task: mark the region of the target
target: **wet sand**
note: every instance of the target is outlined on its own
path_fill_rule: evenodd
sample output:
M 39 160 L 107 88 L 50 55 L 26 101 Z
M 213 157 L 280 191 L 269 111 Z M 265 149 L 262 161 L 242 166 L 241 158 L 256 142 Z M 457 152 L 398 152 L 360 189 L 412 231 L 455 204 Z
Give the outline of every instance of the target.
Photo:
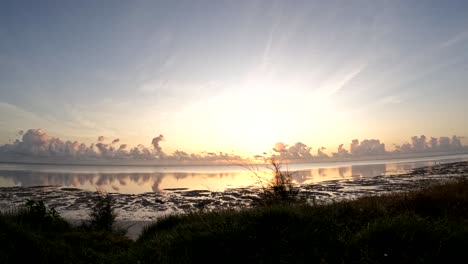
M 187 212 L 191 210 L 206 209 L 247 208 L 258 195 L 260 190 L 253 188 L 245 188 L 229 189 L 223 192 L 214 192 L 206 190 L 189 190 L 181 188 L 167 189 L 163 192 L 154 192 L 139 194 L 127 194 L 111 193 L 114 199 L 118 225 L 127 229 L 131 238 L 136 238 L 144 226 L 167 214 Z M 425 186 L 436 181 L 443 181 L 463 177 L 468 177 L 468 162 L 464 161 L 414 169 L 410 172 L 405 174 L 385 176 L 381 175 L 373 177 L 358 177 L 350 179 L 326 181 L 315 184 L 298 185 L 299 195 L 310 201 L 314 200 L 326 202 L 333 200 L 353 199 L 366 195 L 375 195 L 393 192 L 405 191 Z M 93 197 L 98 193 L 72 188 L 63 188 L 56 186 L 39 186 L 35 187 L 0 187 L 0 210 L 6 210 L 23 205 L 26 199 L 42 200 L 50 207 L 55 208 L 64 218 L 78 222 L 87 219 L 89 210 L 93 204 Z

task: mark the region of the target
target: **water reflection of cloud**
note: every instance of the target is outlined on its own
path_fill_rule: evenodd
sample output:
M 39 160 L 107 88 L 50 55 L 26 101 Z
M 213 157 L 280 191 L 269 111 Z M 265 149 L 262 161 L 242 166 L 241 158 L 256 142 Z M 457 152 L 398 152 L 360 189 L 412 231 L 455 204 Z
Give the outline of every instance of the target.
M 348 167 L 340 167 L 339 170 L 339 174 L 341 178 L 343 178 L 347 176 L 349 174 L 347 174 L 350 168 Z
M 326 171 L 328 169 L 320 168 L 318 171 L 319 176 L 324 177 L 326 177 L 327 176 Z
M 156 177 L 151 188 L 153 192 L 161 192 L 161 191 L 160 187 L 159 187 L 162 181 L 162 178 L 164 177 Z
M 139 193 L 152 190 L 154 192 L 161 192 L 163 188 L 159 187 L 165 178 L 173 178 L 179 181 L 189 179 L 218 179 L 222 182 L 223 181 L 237 177 L 239 173 L 186 173 L 182 172 L 172 173 L 163 173 L 159 172 L 153 173 L 69 173 L 55 172 L 33 171 L 11 170 L 0 170 L 0 178 L 19 186 L 27 187 L 34 186 L 46 186 L 50 185 L 68 187 L 72 187 L 94 191 L 99 190 L 105 191 L 107 189 L 113 190 L 117 192 L 124 192 L 130 188 L 135 188 L 140 189 L 131 191 Z
M 107 185 L 109 184 L 109 180 L 105 177 L 98 177 L 98 180 L 94 183 L 98 186 L 102 186 Z
M 386 165 L 384 164 L 374 164 L 372 165 L 353 165 L 351 168 L 352 173 L 352 177 L 370 177 L 377 176 L 385 174 L 386 169 Z
M 386 164 L 373 164 L 371 165 L 358 165 L 338 167 L 324 168 L 316 168 L 299 172 L 295 172 L 294 178 L 295 182 L 300 183 L 319 182 L 317 181 L 336 180 L 350 178 L 371 177 L 380 175 L 385 174 Z M 411 166 L 408 170 L 415 167 Z
M 310 170 L 304 170 L 302 171 L 296 171 L 292 173 L 292 176 L 295 183 L 302 183 L 308 179 L 311 178 L 312 174 L 312 171 Z
M 160 172 L 116 173 L 58 172 L 26 170 L 0 170 L 0 186 L 22 186 L 26 187 L 51 185 L 76 188 L 94 191 L 98 188 L 110 191 L 126 193 L 160 192 L 167 188 L 177 188 L 181 187 L 190 189 L 204 186 L 208 189 L 223 190 L 227 188 L 245 187 L 255 185 L 258 179 L 254 177 L 253 172 L 238 171 L 214 173 L 178 172 Z M 325 168 L 316 168 L 297 171 L 293 172 L 293 181 L 298 184 L 313 183 L 330 180 L 337 180 L 351 178 L 372 177 L 392 173 L 403 173 L 417 167 L 430 165 L 434 162 L 413 162 L 409 163 L 396 163 L 365 165 L 359 165 Z M 265 170 L 260 173 L 265 177 L 271 177 L 271 171 Z

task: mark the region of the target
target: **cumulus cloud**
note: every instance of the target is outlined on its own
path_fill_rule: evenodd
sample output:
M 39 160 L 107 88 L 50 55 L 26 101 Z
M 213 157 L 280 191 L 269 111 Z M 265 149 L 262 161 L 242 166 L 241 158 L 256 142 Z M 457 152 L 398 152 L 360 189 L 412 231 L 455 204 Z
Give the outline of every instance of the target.
M 62 141 L 61 139 L 49 136 L 43 129 L 30 129 L 22 135 L 22 140 L 17 140 L 12 144 L 7 144 L 0 147 L 0 153 L 9 153 L 21 156 L 47 156 L 45 157 L 54 156 L 76 156 L 85 153 L 88 147 L 81 143 L 68 141 Z
M 429 143 L 429 147 L 432 149 L 437 149 L 439 144 L 439 139 L 434 137 L 431 137 Z
M 386 150 L 385 149 L 385 144 L 381 143 L 380 140 L 376 139 L 366 139 L 361 142 L 360 143 L 358 139 L 354 139 L 351 144 L 350 147 L 350 152 L 352 155 L 361 156 L 380 155 L 385 154 Z
M 188 160 L 190 159 L 190 155 L 184 151 L 177 150 L 175 151 L 174 152 L 172 156 L 175 158 L 173 159 L 180 160 Z
M 242 157 L 238 155 L 221 152 L 217 153 L 213 152 L 207 152 L 205 151 L 201 154 L 196 154 L 192 153 L 190 154 L 184 151 L 176 150 L 172 155 L 164 157 L 167 160 L 172 160 L 186 162 L 194 161 L 201 162 L 205 161 L 206 162 L 217 162 L 221 161 L 228 162 L 239 162 L 244 161 Z
M 156 160 L 159 158 L 157 157 L 156 157 L 151 149 L 141 144 L 139 144 L 139 145 L 129 150 L 128 154 L 129 154 L 132 159 L 139 160 Z
M 219 152 L 204 152 L 200 154 L 189 153 L 177 150 L 171 155 L 166 155 L 163 150 L 160 144 L 164 139 L 163 134 L 153 138 L 151 142 L 152 147 L 147 147 L 141 144 L 129 149 L 127 144 L 122 144 L 118 147 L 114 145 L 119 143 L 120 139 L 115 139 L 109 144 L 104 143 L 105 137 L 100 135 L 97 139 L 98 142 L 87 145 L 76 141 L 64 141 L 56 137 L 51 136 L 45 131 L 41 129 L 29 129 L 17 140 L 13 143 L 0 146 L 0 160 L 10 160 L 43 158 L 68 159 L 71 161 L 104 159 L 105 160 L 148 161 L 156 161 L 161 160 L 179 162 L 224 162 L 241 161 L 244 159 L 238 155 Z
M 320 158 L 326 158 L 330 157 L 323 151 L 327 149 L 324 147 L 320 147 L 317 151 L 317 157 Z
M 42 129 L 37 129 L 35 130 L 28 130 L 23 136 L 23 142 L 28 145 L 35 146 L 40 146 L 44 145 L 49 141 L 49 137 L 46 132 L 41 130 Z
M 288 145 L 281 142 L 277 142 L 273 148 L 273 152 L 274 151 L 278 154 L 281 159 L 308 159 L 312 158 L 311 149 L 311 148 L 301 142 L 298 142 L 291 146 L 288 146 Z
M 160 135 L 154 138 L 153 138 L 151 143 L 154 149 L 155 153 L 158 157 L 163 157 L 165 155 L 163 151 L 162 152 L 162 147 L 159 145 L 161 141 L 165 140 L 164 139 L 164 136 L 160 134 Z
M 349 151 L 344 148 L 344 144 L 340 144 L 338 147 L 337 152 L 332 153 L 333 157 L 341 158 L 344 157 L 349 157 L 350 155 Z
M 288 151 L 289 155 L 295 159 L 307 159 L 312 158 L 311 151 L 311 147 L 309 147 L 303 143 L 301 142 L 297 142 L 292 146 L 288 148 Z
M 177 150 L 170 154 L 166 154 L 163 150 L 161 143 L 165 139 L 162 134 L 152 139 L 150 147 L 140 144 L 130 149 L 127 144 L 116 145 L 121 141 L 118 137 L 110 143 L 104 143 L 105 137 L 100 135 L 97 142 L 88 145 L 77 141 L 64 140 L 50 135 L 43 129 L 30 129 L 20 134 L 20 138 L 13 142 L 0 146 L 0 160 L 9 161 L 31 160 L 37 158 L 51 158 L 58 160 L 80 161 L 104 159 L 105 160 L 130 161 L 159 161 L 189 164 L 193 162 L 240 163 L 248 160 L 233 153 L 216 152 L 188 153 L 182 150 Z M 463 151 L 468 153 L 468 148 L 462 145 L 461 138 L 457 136 L 447 137 L 428 137 L 423 135 L 410 138 L 408 142 L 401 145 L 395 145 L 395 152 L 386 152 L 384 144 L 377 139 L 365 139 L 360 142 L 357 138 L 350 143 L 350 152 L 345 148 L 343 144 L 339 145 L 336 152 L 332 153 L 331 157 L 326 154 L 324 147 L 317 148 L 316 155 L 312 155 L 312 148 L 301 142 L 291 145 L 281 142 L 276 143 L 273 148 L 274 155 L 285 160 L 322 160 L 332 158 L 349 158 L 366 156 L 370 157 L 380 155 L 396 155 L 407 153 L 446 152 L 459 153 Z M 263 155 L 255 155 L 251 160 L 266 161 L 268 155 L 264 151 Z
M 265 160 L 265 156 L 261 155 L 254 155 L 254 160 L 259 161 L 264 161 Z
M 277 152 L 285 152 L 287 148 L 287 145 L 281 142 L 277 142 L 273 148 L 274 151 Z
M 6 144 L 0 147 L 0 157 L 11 156 L 16 156 L 28 158 L 43 157 L 53 157 L 68 158 L 83 159 L 106 158 L 112 158 L 117 157 L 126 159 L 130 158 L 130 152 L 125 151 L 126 145 L 124 144 L 117 149 L 111 145 L 102 143 L 104 137 L 102 136 L 98 137 L 98 143 L 88 145 L 75 141 L 64 141 L 59 138 L 50 136 L 47 132 L 41 129 L 28 129 L 22 136 L 21 140 L 17 140 L 12 144 Z
M 110 151 L 110 149 L 108 149 L 108 145 L 106 144 L 100 143 L 100 142 L 95 145 L 97 148 L 99 152 L 102 156 L 108 156 Z
M 119 148 L 118 147 L 119 152 L 121 150 L 125 150 L 127 148 L 127 144 L 121 144 Z
M 395 152 L 404 153 L 411 153 L 434 152 L 454 152 L 461 151 L 465 148 L 461 142 L 461 138 L 455 135 L 450 138 L 445 136 L 437 138 L 431 136 L 429 141 L 425 135 L 415 136 L 411 137 L 410 142 L 405 143 L 401 145 L 395 145 Z
M 276 143 L 273 147 L 274 155 L 284 160 L 302 160 L 306 161 L 321 160 L 332 158 L 340 159 L 344 158 L 349 159 L 349 158 L 372 157 L 388 155 L 396 155 L 408 153 L 450 152 L 459 152 L 463 151 L 468 152 L 468 148 L 463 145 L 459 136 L 432 138 L 428 139 L 424 134 L 420 136 L 414 136 L 410 138 L 409 142 L 401 145 L 395 145 L 395 151 L 390 152 L 385 149 L 385 144 L 378 139 L 365 139 L 361 141 L 357 139 L 352 140 L 350 144 L 350 150 L 346 149 L 344 144 L 340 144 L 337 148 L 336 152 L 331 152 L 331 157 L 325 153 L 325 147 L 317 148 L 316 155 L 312 155 L 312 149 L 302 142 L 298 142 L 291 146 L 285 143 L 281 142 Z M 254 156 L 254 160 L 266 160 L 265 156 L 258 155 Z
M 438 138 L 434 137 L 428 137 L 424 134 L 419 136 L 412 136 L 409 141 L 400 145 L 395 145 L 395 150 L 391 152 L 387 152 L 385 149 L 385 145 L 376 139 L 364 140 L 360 142 L 356 139 L 351 142 L 350 149 L 350 154 L 353 156 L 373 156 L 389 154 L 419 153 L 444 152 L 459 152 L 467 149 L 463 145 L 461 142 L 461 137 L 456 136 L 448 137 L 443 136 Z M 341 153 L 345 153 L 342 150 Z

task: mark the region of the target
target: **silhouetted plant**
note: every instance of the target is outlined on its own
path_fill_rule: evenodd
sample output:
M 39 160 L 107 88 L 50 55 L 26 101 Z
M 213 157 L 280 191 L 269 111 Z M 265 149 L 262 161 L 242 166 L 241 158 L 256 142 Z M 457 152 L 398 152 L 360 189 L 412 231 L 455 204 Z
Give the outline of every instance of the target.
M 48 216 L 47 209 L 43 201 L 37 201 L 29 199 L 27 199 L 25 205 L 28 210 L 29 215 L 33 216 L 36 218 L 45 218 Z
M 260 175 L 260 171 L 249 168 L 254 174 L 257 179 L 260 186 L 261 190 L 258 201 L 254 201 L 255 204 L 268 205 L 268 204 L 297 202 L 301 201 L 298 195 L 299 192 L 297 188 L 294 188 L 293 183 L 293 174 L 288 170 L 282 170 L 282 166 L 275 156 L 271 156 L 268 160 L 271 166 L 271 174 L 274 176 L 270 179 L 269 177 Z
M 91 219 L 90 223 L 90 227 L 93 229 L 103 231 L 113 231 L 116 214 L 113 207 L 113 199 L 111 195 L 107 194 L 100 193 L 95 197 L 95 202 L 89 214 Z
M 27 199 L 25 204 L 26 210 L 18 212 L 18 216 L 25 221 L 30 224 L 38 227 L 48 229 L 53 227 L 56 228 L 64 228 L 64 229 L 68 228 L 68 224 L 60 215 L 54 208 L 47 208 L 46 204 L 42 201 L 36 201 L 31 199 Z
M 63 220 L 59 213 L 53 208 L 47 209 L 47 208 L 43 201 L 37 201 L 29 199 L 28 199 L 25 204 L 25 205 L 28 210 L 28 214 L 33 217 L 39 219 L 49 219 L 53 221 L 61 221 Z

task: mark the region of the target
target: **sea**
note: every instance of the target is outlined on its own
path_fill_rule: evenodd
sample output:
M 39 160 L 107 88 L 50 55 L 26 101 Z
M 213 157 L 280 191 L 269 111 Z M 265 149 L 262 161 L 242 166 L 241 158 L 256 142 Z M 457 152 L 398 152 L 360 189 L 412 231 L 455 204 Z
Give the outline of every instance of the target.
M 272 175 L 270 165 L 227 165 L 193 166 L 131 166 L 75 165 L 28 164 L 0 163 L 0 187 L 48 187 L 71 188 L 89 191 L 99 191 L 108 193 L 131 194 L 138 194 L 179 190 L 205 190 L 213 192 L 221 192 L 231 189 L 259 187 Z M 335 180 L 361 179 L 378 176 L 406 174 L 415 168 L 459 161 L 468 161 L 468 154 L 458 155 L 402 159 L 311 163 L 289 164 L 281 164 L 283 170 L 289 171 L 292 175 L 294 184 L 299 185 L 317 184 L 328 181 Z

